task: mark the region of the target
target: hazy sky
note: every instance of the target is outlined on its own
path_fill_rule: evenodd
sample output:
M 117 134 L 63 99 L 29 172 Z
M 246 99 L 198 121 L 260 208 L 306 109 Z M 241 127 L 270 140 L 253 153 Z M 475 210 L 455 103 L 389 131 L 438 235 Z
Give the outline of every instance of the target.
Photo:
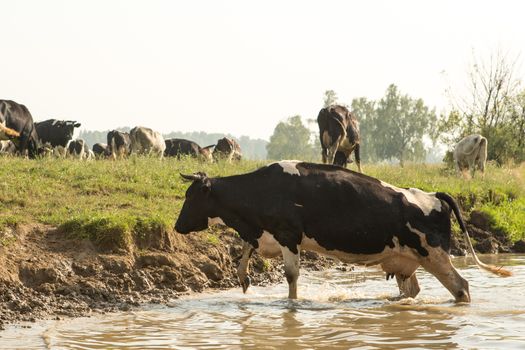
M 447 86 L 460 87 L 465 85 L 465 73 L 474 51 L 482 57 L 499 48 L 517 55 L 525 48 L 525 2 L 521 1 L 156 1 L 47 1 L 0 0 L 1 15 L 0 26 L 0 99 L 13 99 L 28 106 L 36 121 L 51 118 L 79 120 L 87 130 L 140 125 L 149 126 L 165 133 L 171 131 L 194 131 L 221 132 L 269 139 L 277 122 L 295 114 L 310 118 L 315 117 L 322 106 L 323 92 L 328 89 L 334 89 L 342 102 L 350 103 L 353 98 L 364 96 L 375 99 L 381 97 L 390 83 L 396 83 L 402 91 L 425 101 L 440 110 L 448 104 L 443 92 Z

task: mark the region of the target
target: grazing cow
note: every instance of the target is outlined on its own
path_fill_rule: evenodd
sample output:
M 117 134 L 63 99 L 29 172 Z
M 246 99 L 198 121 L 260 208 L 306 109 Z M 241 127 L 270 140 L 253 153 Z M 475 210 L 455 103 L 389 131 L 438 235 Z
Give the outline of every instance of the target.
M 225 137 L 219 140 L 218 140 L 216 145 L 213 151 L 213 157 L 215 160 L 226 159 L 229 163 L 233 160 L 240 161 L 242 157 L 242 154 L 240 146 L 236 140 Z
M 484 175 L 485 165 L 487 157 L 487 139 L 481 135 L 477 134 L 473 134 L 465 137 L 459 141 L 454 150 L 453 155 L 455 166 L 458 173 L 464 173 L 468 168 L 473 178 L 477 166 L 480 170 L 483 177 Z
M 82 125 L 75 121 L 63 121 L 54 119 L 50 119 L 40 122 L 36 122 L 35 126 L 38 135 L 41 142 L 50 144 L 52 147 L 56 147 L 60 146 L 66 148 L 69 141 L 73 139 L 74 129 L 79 127 Z
M 101 158 L 105 157 L 109 155 L 109 148 L 107 144 L 101 143 L 95 143 L 92 148 L 93 153 L 95 157 L 100 158 Z
M 39 154 L 40 144 L 32 116 L 26 106 L 9 100 L 0 100 L 0 126 L 1 131 L 0 133 L 5 135 L 4 139 L 15 136 L 14 132 L 20 135 L 16 143 L 17 147 L 17 152 L 23 155 L 27 153 L 30 158 L 34 158 Z
M 320 110 L 317 120 L 319 126 L 320 136 L 320 140 L 322 148 L 322 159 L 324 164 L 333 164 L 345 167 L 347 166 L 351 153 L 354 152 L 358 171 L 361 172 L 360 157 L 360 139 L 358 122 L 355 116 L 344 106 L 335 105 Z
M 10 140 L 0 140 L 0 154 L 5 155 L 15 155 L 16 151 L 16 146 L 14 142 Z
M 183 139 L 175 139 L 169 139 L 165 141 L 166 147 L 165 152 L 165 156 L 170 157 L 176 157 L 180 159 L 180 157 L 185 155 L 200 158 L 206 161 L 212 162 L 213 160 L 211 149 L 214 145 L 210 145 L 205 147 L 201 147 L 195 142 Z
M 164 139 L 160 133 L 152 130 L 152 129 L 144 127 L 136 127 L 130 130 L 131 147 L 132 151 L 138 154 L 151 155 L 156 155 L 162 158 L 164 154 L 166 147 Z
M 131 142 L 129 133 L 117 131 L 118 130 L 112 130 L 107 134 L 107 138 L 108 152 L 111 156 L 113 160 L 118 158 L 122 159 L 130 155 L 131 151 Z
M 67 152 L 68 156 L 82 160 L 83 159 L 87 158 L 89 149 L 86 142 L 82 139 L 77 139 L 69 142 L 67 149 Z
M 468 282 L 461 277 L 453 266 L 449 255 L 451 234 L 451 212 L 455 215 L 463 232 L 464 239 L 478 266 L 500 275 L 510 275 L 509 271 L 484 264 L 478 259 L 470 242 L 470 238 L 456 202 L 447 193 L 428 193 L 412 188 L 408 189 L 398 188 L 371 177 L 339 167 L 294 161 L 282 161 L 259 169 L 251 173 L 220 178 L 209 178 L 203 173 L 182 176 L 193 182 L 186 192 L 185 200 L 175 226 L 176 231 L 183 234 L 206 229 L 211 222 L 219 221 L 236 230 L 242 239 L 258 250 L 271 250 L 274 255 L 280 251 L 284 259 L 284 268 L 289 287 L 289 298 L 297 298 L 297 281 L 299 274 L 299 252 L 303 249 L 330 255 L 352 264 L 379 265 L 389 276 L 396 275 L 402 280 L 412 280 L 411 284 L 417 286 L 417 281 L 414 272 L 420 265 L 436 277 L 451 293 L 458 302 L 470 302 Z M 420 288 L 415 288 L 415 295 Z

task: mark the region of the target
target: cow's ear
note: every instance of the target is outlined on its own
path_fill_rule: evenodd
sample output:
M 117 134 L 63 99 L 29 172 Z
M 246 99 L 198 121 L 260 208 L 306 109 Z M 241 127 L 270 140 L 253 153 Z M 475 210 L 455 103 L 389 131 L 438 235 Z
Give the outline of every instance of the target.
M 81 123 L 77 122 L 74 124 L 74 127 L 78 127 L 77 128 L 81 126 Z
M 207 177 L 202 181 L 202 185 L 201 189 L 203 193 L 208 194 L 211 190 L 211 182 Z

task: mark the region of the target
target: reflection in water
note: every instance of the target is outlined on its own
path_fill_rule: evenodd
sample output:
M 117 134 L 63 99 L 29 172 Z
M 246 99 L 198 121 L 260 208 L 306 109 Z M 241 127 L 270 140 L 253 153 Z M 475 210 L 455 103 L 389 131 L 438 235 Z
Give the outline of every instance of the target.
M 455 305 L 448 291 L 434 277 L 419 269 L 418 274 L 422 291 L 416 299 L 394 300 L 397 290 L 395 281 L 384 281 L 384 274 L 374 269 L 359 269 L 353 272 L 342 272 L 335 270 L 311 273 L 304 272 L 300 279 L 299 291 L 302 298 L 296 301 L 286 300 L 287 287 L 284 283 L 270 287 L 253 287 L 245 296 L 239 289 L 197 295 L 174 301 L 167 307 L 150 307 L 140 311 L 99 316 L 88 318 L 40 323 L 30 329 L 12 327 L 0 334 L 0 349 L 34 348 L 69 349 L 98 349 L 119 348 L 136 349 L 183 348 L 236 349 L 251 347 L 265 349 L 277 348 L 296 349 L 300 348 L 427 349 L 458 349 L 469 348 L 494 349 L 525 348 L 525 335 L 521 334 L 525 319 L 525 257 L 513 255 L 489 257 L 494 264 L 513 265 L 514 276 L 509 278 L 495 277 L 468 265 L 469 259 L 455 259 L 454 264 L 469 282 L 473 302 L 469 305 Z

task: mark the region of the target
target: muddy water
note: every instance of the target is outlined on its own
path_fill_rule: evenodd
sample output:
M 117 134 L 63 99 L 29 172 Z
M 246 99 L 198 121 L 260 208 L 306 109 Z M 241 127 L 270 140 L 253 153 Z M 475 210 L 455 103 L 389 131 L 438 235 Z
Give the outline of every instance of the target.
M 509 278 L 495 277 L 474 267 L 468 259 L 455 259 L 454 264 L 469 282 L 473 302 L 469 305 L 457 305 L 452 302 L 451 295 L 430 275 L 421 270 L 417 271 L 422 291 L 416 299 L 391 300 L 398 292 L 394 281 L 385 281 L 383 273 L 371 268 L 359 268 L 352 272 L 333 270 L 309 273 L 304 271 L 299 281 L 300 300 L 295 301 L 286 300 L 287 288 L 284 283 L 271 287 L 253 287 L 245 296 L 239 289 L 197 295 L 173 301 L 169 306 L 148 307 L 138 311 L 70 320 L 37 323 L 28 329 L 13 325 L 0 334 L 0 349 L 48 348 L 53 349 L 163 349 L 218 348 L 237 349 L 250 347 L 264 349 L 280 348 L 293 349 L 303 348 L 418 349 L 525 349 L 525 256 L 521 255 L 483 256 L 484 261 L 509 266 L 515 275 Z

